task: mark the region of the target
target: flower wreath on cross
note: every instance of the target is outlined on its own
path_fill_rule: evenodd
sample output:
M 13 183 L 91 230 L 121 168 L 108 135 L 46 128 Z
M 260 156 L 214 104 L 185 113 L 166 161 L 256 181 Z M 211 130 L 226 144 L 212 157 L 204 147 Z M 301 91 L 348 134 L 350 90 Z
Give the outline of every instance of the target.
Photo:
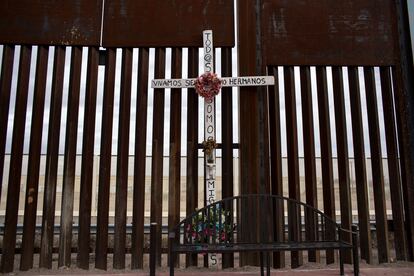
M 198 95 L 206 99 L 207 100 L 209 100 L 213 98 L 217 95 L 218 95 L 222 86 L 222 81 L 218 78 L 217 74 L 210 72 L 206 72 L 197 78 L 195 84 L 195 88 Z

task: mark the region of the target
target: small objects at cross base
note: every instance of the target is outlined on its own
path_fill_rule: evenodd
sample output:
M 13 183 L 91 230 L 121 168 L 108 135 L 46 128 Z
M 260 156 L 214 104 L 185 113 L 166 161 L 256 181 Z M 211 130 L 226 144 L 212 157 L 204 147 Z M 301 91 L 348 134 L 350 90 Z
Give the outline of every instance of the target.
M 222 81 L 218 78 L 216 74 L 211 72 L 206 72 L 197 78 L 195 83 L 195 87 L 196 91 L 199 96 L 203 97 L 207 100 L 211 99 L 215 96 L 218 95 L 222 86 Z
M 207 164 L 213 164 L 214 162 L 213 154 L 213 150 L 217 147 L 217 144 L 215 140 L 211 137 L 208 137 L 210 138 L 206 141 L 203 141 L 202 146 L 203 144 L 203 153 L 204 151 L 207 157 Z

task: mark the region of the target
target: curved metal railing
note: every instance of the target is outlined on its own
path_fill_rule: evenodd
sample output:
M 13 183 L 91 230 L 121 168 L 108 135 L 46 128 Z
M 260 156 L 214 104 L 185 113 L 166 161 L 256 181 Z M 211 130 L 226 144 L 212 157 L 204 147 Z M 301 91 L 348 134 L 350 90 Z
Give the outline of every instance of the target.
M 244 195 L 224 199 L 213 203 L 199 210 L 195 211 L 180 222 L 177 227 L 173 230 L 176 244 L 187 245 L 202 244 L 228 244 L 251 243 L 298 242 L 332 241 L 351 240 L 349 229 L 343 229 L 331 218 L 319 210 L 311 206 L 293 199 L 274 195 L 260 194 Z

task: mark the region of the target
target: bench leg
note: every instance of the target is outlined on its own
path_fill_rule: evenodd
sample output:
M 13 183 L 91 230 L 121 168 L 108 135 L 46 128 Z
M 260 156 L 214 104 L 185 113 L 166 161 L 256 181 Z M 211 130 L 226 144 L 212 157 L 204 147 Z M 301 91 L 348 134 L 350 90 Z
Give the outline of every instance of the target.
M 354 274 L 355 276 L 359 276 L 359 258 L 358 249 L 357 245 L 353 245 L 353 262 Z
M 175 257 L 174 259 L 175 254 L 171 251 L 173 250 L 170 250 L 170 255 L 169 253 L 170 259 L 170 276 L 174 276 L 174 271 L 175 263 L 174 261 Z
M 354 275 L 357 276 L 359 275 L 359 261 L 358 242 L 358 236 L 357 232 L 358 230 L 357 226 L 352 226 L 352 230 L 354 233 L 352 234 L 353 256 L 354 271 Z
M 263 252 L 260 252 L 260 270 L 261 274 L 259 275 L 264 276 L 264 269 L 263 256 Z
M 270 276 L 270 252 L 267 252 L 266 254 L 267 270 L 267 276 Z
M 339 251 L 340 257 L 339 255 L 340 263 L 340 275 L 343 276 L 344 274 L 344 259 L 343 261 L 344 255 L 344 251 L 341 247 Z

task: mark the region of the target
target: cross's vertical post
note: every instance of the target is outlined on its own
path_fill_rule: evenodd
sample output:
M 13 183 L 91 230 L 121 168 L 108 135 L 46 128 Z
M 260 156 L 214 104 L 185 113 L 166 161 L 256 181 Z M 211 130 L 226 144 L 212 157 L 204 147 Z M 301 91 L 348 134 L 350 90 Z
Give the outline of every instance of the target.
M 205 185 L 206 197 L 207 205 L 216 202 L 216 184 L 215 180 L 216 176 L 216 157 L 215 150 L 213 147 L 210 153 L 205 150 Z M 210 141 L 215 141 L 216 137 L 215 112 L 215 97 L 210 98 L 206 98 L 204 104 L 204 120 L 205 124 L 204 129 L 204 136 L 205 142 Z M 213 34 L 212 30 L 204 30 L 203 33 L 204 61 L 204 73 L 214 73 L 214 53 Z M 210 258 L 212 266 L 217 264 L 216 255 L 211 253 Z
M 205 180 L 206 197 L 208 205 L 216 201 L 215 173 L 216 165 L 216 159 L 215 150 L 213 147 L 211 154 L 205 153 L 205 166 L 206 164 L 205 173 L 206 171 Z M 215 98 L 213 97 L 209 99 L 205 98 L 204 111 L 205 123 L 204 130 L 204 136 L 205 141 L 215 140 L 216 136 L 215 115 Z M 204 61 L 204 73 L 214 72 L 214 53 L 213 38 L 213 34 L 211 30 L 203 31 Z

